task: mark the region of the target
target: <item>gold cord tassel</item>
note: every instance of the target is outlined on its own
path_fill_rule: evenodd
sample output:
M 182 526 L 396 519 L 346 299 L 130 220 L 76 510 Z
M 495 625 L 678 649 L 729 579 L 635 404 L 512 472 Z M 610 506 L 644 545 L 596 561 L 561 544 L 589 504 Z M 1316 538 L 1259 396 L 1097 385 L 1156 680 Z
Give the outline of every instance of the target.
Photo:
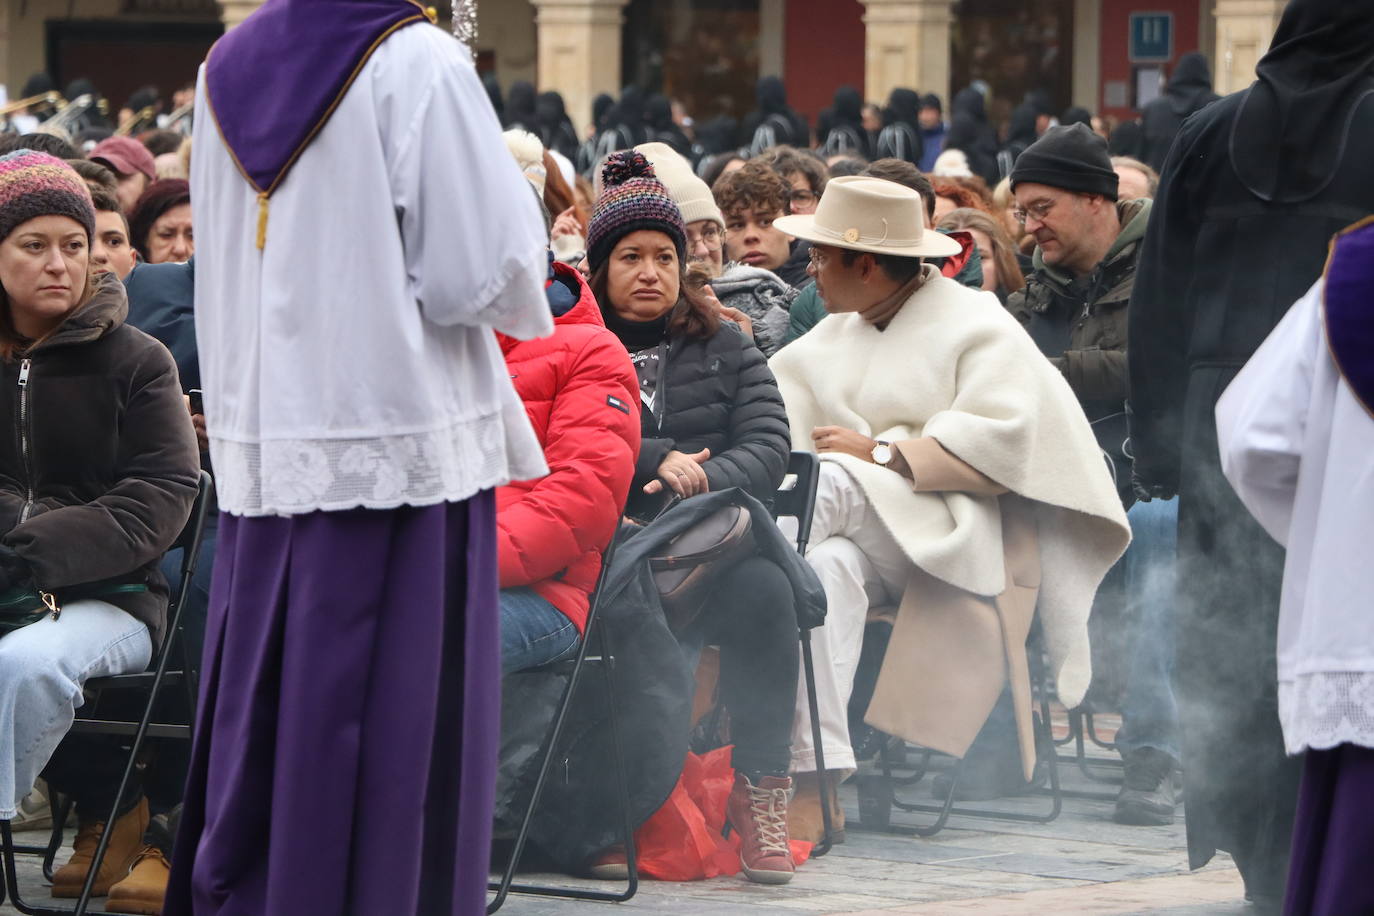
M 258 195 L 259 208 L 258 209 L 258 219 L 256 241 L 257 247 L 260 251 L 264 249 L 265 245 L 267 229 L 269 208 L 268 201 L 268 194 L 264 192 Z

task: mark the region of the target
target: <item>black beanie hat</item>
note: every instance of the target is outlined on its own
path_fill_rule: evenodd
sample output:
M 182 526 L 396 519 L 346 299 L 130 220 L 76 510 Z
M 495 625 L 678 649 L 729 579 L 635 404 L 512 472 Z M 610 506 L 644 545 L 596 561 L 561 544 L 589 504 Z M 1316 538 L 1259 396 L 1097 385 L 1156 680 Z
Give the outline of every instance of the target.
M 1052 128 L 1016 158 L 1010 177 L 1012 191 L 1021 183 L 1038 183 L 1070 191 L 1099 194 L 1113 201 L 1118 199 L 1118 177 L 1112 165 L 1106 141 L 1083 123 Z

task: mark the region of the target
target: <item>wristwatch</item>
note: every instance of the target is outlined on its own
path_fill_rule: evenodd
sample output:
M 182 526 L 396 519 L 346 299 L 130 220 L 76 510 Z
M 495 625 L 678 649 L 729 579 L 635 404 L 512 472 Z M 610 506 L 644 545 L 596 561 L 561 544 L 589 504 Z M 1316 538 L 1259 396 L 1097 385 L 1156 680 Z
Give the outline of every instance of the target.
M 871 453 L 872 461 L 877 465 L 885 467 L 889 465 L 893 458 L 893 450 L 890 442 L 882 440 L 876 440 L 877 442 Z

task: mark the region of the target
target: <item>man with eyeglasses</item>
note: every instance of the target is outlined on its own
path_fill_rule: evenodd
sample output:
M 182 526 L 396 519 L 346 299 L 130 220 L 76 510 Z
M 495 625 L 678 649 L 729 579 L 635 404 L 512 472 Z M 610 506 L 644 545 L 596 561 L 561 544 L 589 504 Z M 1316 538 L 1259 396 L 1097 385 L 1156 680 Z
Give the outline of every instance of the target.
M 1127 380 L 1127 311 L 1151 206 L 1150 199 L 1119 200 L 1119 179 L 1109 155 L 1106 141 L 1082 124 L 1052 128 L 1019 156 L 1010 176 L 1017 217 L 1037 242 L 1025 290 L 1013 293 L 1006 304 L 1075 392 L 1111 466 L 1136 539 L 1099 592 L 1097 607 L 1099 651 L 1107 657 L 1128 659 L 1118 705 L 1124 723 L 1114 742 L 1125 764 L 1123 787 L 1116 801 L 1114 820 L 1128 825 L 1172 825 L 1175 806 L 1172 776 L 1180 756 L 1178 714 L 1171 683 L 1174 654 L 1171 634 L 1178 503 L 1158 500 L 1132 506 L 1131 461 L 1126 420 Z

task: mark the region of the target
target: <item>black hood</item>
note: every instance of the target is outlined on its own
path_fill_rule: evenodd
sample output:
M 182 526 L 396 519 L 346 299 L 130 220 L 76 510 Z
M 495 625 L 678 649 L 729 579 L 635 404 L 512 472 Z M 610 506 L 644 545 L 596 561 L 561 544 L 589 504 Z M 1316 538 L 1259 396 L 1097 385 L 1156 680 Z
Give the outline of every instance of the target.
M 896 122 L 903 122 L 919 127 L 920 95 L 911 89 L 901 88 L 896 88 L 891 91 L 887 105 L 884 111 L 884 122 L 888 124 Z
M 642 129 L 644 122 L 644 98 L 641 90 L 635 86 L 628 86 L 623 89 L 621 97 L 608 116 L 608 125 L 613 126 L 623 126 L 637 130 Z
M 831 114 L 834 123 L 850 125 L 861 124 L 863 103 L 862 96 L 856 88 L 846 85 L 839 88 L 834 93 Z
M 83 78 L 79 78 L 71 81 L 65 89 L 64 96 L 68 101 L 72 101 L 83 95 L 98 95 L 94 85 L 89 79 Z
M 594 99 L 592 105 L 592 120 L 598 130 L 604 127 L 608 116 L 615 103 L 613 97 L 607 93 L 600 93 Z
M 1065 110 L 1060 119 L 1060 123 L 1067 126 L 1077 123 L 1081 123 L 1087 126 L 1091 129 L 1092 125 L 1092 115 L 1086 108 L 1075 106 Z
M 1170 79 L 1165 93 L 1171 107 L 1180 117 L 1185 117 L 1217 98 L 1212 88 L 1212 81 L 1209 64 L 1205 56 L 1197 52 L 1191 52 L 1181 57 L 1173 74 Z
M 1024 148 L 1038 140 L 1037 122 L 1040 112 L 1035 104 L 1028 102 L 1023 102 L 1012 111 L 1009 121 L 1007 141 L 1008 145 L 1019 145 Z
M 27 98 L 53 91 L 55 87 L 53 80 L 46 72 L 36 72 L 25 81 L 20 98 Z
M 549 126 L 554 126 L 562 123 L 567 117 L 564 99 L 558 92 L 548 91 L 539 95 L 535 104 L 535 110 L 536 116 L 540 123 Z
M 759 110 L 766 115 L 784 112 L 787 107 L 786 92 L 785 87 L 781 79 L 775 76 L 767 76 L 759 79 L 756 86 L 756 99 Z
M 531 83 L 524 81 L 518 81 L 511 86 L 507 96 L 505 108 L 506 124 L 510 127 L 524 127 L 528 129 L 536 123 L 535 101 L 536 95 L 534 87 Z
M 1125 156 L 1138 159 L 1142 156 L 1143 132 L 1140 122 L 1133 120 L 1121 122 L 1111 133 L 1109 143 L 1109 153 L 1113 156 Z
M 504 103 L 499 82 L 494 73 L 489 72 L 482 75 L 482 82 L 489 100 L 498 117 L 504 123 L 503 117 Z
M 1257 79 L 1244 99 L 1232 130 L 1230 156 L 1239 179 L 1254 194 L 1265 201 L 1298 202 L 1319 194 L 1330 182 L 1342 158 L 1356 109 L 1374 90 L 1374 18 L 1368 3 L 1349 0 L 1291 0 L 1284 12 L 1267 54 L 1257 63 Z
M 645 107 L 645 120 L 653 129 L 661 131 L 669 130 L 675 127 L 672 116 L 672 109 L 670 100 L 662 94 L 654 94 L 649 97 Z
M 951 108 L 953 116 L 963 115 L 981 123 L 987 120 L 984 97 L 981 92 L 970 86 L 959 91 L 955 96 Z

